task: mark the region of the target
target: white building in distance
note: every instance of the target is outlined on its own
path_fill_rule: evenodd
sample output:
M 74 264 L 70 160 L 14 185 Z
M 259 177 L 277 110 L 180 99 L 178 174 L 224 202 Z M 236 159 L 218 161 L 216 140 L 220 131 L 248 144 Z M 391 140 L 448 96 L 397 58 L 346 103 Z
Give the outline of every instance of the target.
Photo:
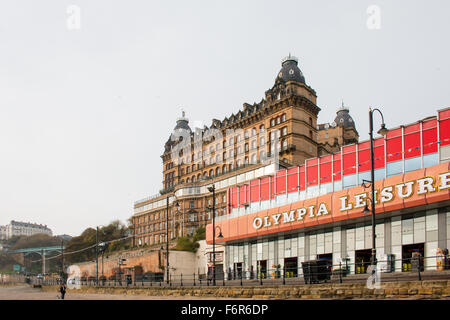
M 45 225 L 25 222 L 21 222 L 12 220 L 8 225 L 4 226 L 0 226 L 0 239 L 7 240 L 14 236 L 31 236 L 37 234 L 46 234 L 52 237 L 52 231 Z

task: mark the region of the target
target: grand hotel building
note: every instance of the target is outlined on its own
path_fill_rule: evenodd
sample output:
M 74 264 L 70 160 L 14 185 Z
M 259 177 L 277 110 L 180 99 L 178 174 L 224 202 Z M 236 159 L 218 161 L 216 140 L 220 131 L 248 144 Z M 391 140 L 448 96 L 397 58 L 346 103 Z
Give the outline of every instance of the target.
M 295 57 L 288 56 L 282 60 L 281 70 L 277 75 L 273 87 L 265 92 L 265 97 L 259 102 L 252 105 L 244 103 L 242 109 L 221 121 L 214 118 L 209 127 L 191 129 L 184 113 L 177 119 L 175 127 L 164 147 L 164 151 L 161 156 L 163 164 L 163 189 L 157 194 L 135 202 L 132 220 L 134 228 L 134 246 L 154 245 L 165 242 L 166 228 L 166 209 L 168 203 L 169 211 L 169 235 L 171 240 L 192 233 L 200 226 L 205 226 L 211 219 L 212 195 L 206 188 L 214 182 L 216 189 L 215 209 L 217 217 L 224 215 L 230 210 L 227 195 L 228 188 L 257 178 L 273 176 L 279 167 L 288 168 L 302 164 L 307 159 L 339 151 L 343 145 L 358 142 L 358 133 L 348 108 L 343 106 L 338 109 L 336 117 L 331 124 L 317 124 L 317 119 L 320 109 L 316 104 L 316 92 L 306 82 Z
M 295 275 L 301 274 L 301 261 L 329 258 L 336 265 L 345 260 L 350 265 L 350 273 L 362 272 L 370 257 L 371 241 L 371 220 L 362 213 L 371 191 L 360 186 L 363 180 L 370 180 L 370 145 L 368 141 L 358 142 L 358 132 L 347 107 L 341 105 L 332 123 L 317 124 L 319 109 L 316 103 L 316 92 L 306 83 L 296 58 L 290 56 L 282 60 L 282 67 L 275 80 L 273 87 L 265 92 L 265 98 L 252 105 L 244 103 L 243 109 L 221 121 L 214 118 L 210 127 L 190 129 L 188 120 L 183 112 L 165 146 L 162 156 L 163 168 L 163 187 L 159 194 L 135 202 L 133 216 L 134 246 L 157 245 L 166 241 L 166 207 L 168 208 L 170 240 L 193 232 L 200 226 L 207 226 L 207 243 L 212 244 L 212 228 L 211 223 L 213 199 L 208 189 L 213 183 L 216 189 L 215 198 L 216 225 L 224 237 L 214 241 L 224 247 L 215 267 L 229 275 L 229 271 L 263 274 L 269 278 L 271 267 L 287 268 Z M 399 271 L 410 269 L 409 259 L 414 251 L 426 256 L 434 256 L 438 248 L 450 248 L 450 168 L 450 109 L 439 110 L 437 115 L 389 130 L 387 136 L 375 138 L 376 243 L 378 260 L 395 259 L 394 270 Z M 437 260 L 425 259 L 425 267 L 434 267 Z

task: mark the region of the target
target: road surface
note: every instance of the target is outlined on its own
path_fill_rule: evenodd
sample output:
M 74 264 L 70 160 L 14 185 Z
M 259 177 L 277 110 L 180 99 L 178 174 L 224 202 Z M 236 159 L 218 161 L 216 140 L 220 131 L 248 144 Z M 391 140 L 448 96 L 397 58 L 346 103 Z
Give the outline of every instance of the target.
M 67 300 L 231 300 L 234 298 L 227 298 L 213 297 L 209 298 L 205 297 L 181 296 L 180 297 L 168 296 L 154 296 L 136 295 L 102 294 L 91 294 L 67 292 L 65 298 Z M 0 300 L 58 300 L 59 292 L 48 292 L 38 288 L 34 288 L 24 285 L 19 285 L 15 286 L 5 287 L 0 286 Z

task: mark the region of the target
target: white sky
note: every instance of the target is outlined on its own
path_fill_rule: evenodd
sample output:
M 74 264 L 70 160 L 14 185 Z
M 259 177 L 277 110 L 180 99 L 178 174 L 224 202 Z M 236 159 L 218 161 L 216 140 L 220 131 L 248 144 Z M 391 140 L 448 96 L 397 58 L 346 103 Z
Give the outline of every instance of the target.
M 212 118 L 222 119 L 241 109 L 244 102 L 259 102 L 267 89 L 271 87 L 280 68 L 280 60 L 290 53 L 299 58 L 299 65 L 309 85 L 316 90 L 320 109 L 319 122 L 332 122 L 343 99 L 356 123 L 361 139 L 368 139 L 368 106 L 382 108 L 388 128 L 408 123 L 436 114 L 436 110 L 449 106 L 450 1 L 234 1 L 40 0 L 3 0 L 0 4 L 0 224 L 6 224 L 12 219 L 47 224 L 55 233 L 77 235 L 89 226 L 104 225 L 115 219 L 125 220 L 131 216 L 134 201 L 156 193 L 162 188 L 162 162 L 160 156 L 182 106 L 191 121 L 210 125 Z M 372 4 L 380 7 L 380 29 L 372 30 L 367 27 L 367 9 Z M 66 21 L 74 16 L 66 11 L 71 4 L 80 7 L 80 29 L 70 30 Z

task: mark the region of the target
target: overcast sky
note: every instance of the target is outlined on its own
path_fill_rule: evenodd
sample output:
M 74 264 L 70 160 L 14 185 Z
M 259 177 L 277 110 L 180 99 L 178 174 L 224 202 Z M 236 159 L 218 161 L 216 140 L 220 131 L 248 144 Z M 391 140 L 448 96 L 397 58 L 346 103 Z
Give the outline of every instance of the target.
M 342 99 L 349 108 L 362 140 L 368 139 L 368 106 L 382 108 L 388 128 L 436 115 L 436 110 L 450 105 L 449 1 L 255 1 L 195 1 L 27 0 L 1 0 L 0 5 L 0 224 L 6 224 L 12 219 L 46 224 L 57 234 L 79 235 L 85 228 L 106 224 L 115 219 L 125 220 L 131 216 L 134 201 L 156 193 L 162 188 L 162 162 L 160 156 L 182 106 L 191 123 L 210 125 L 213 118 L 222 119 L 241 109 L 243 103 L 259 102 L 267 89 L 271 88 L 281 65 L 280 60 L 290 53 L 297 56 L 307 84 L 317 91 L 320 123 L 332 122 Z M 367 8 L 374 4 L 380 13 Z

